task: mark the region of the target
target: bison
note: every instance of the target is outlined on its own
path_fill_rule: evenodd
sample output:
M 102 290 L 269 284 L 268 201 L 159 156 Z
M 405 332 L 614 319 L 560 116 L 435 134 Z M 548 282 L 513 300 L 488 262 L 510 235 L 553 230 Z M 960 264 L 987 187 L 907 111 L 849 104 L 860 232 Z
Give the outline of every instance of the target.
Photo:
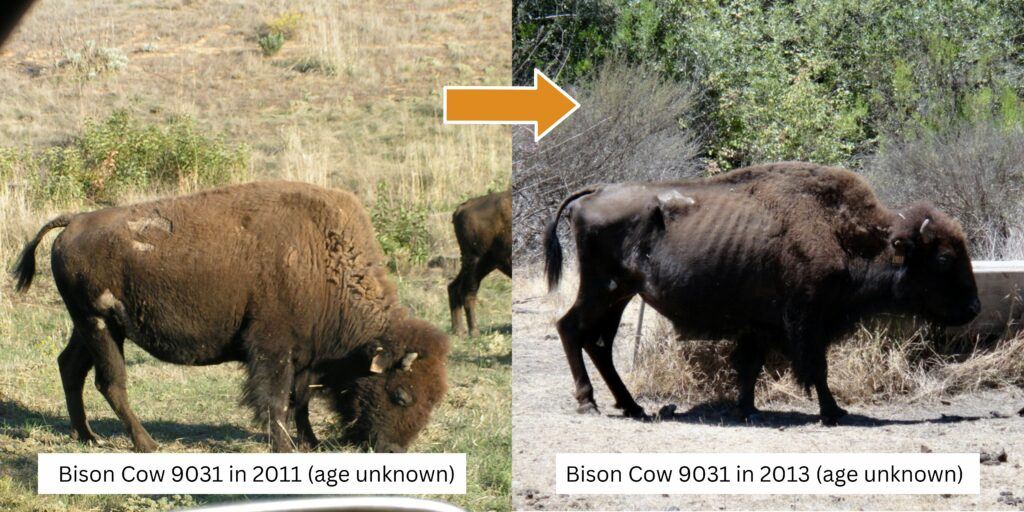
M 754 403 L 755 384 L 769 349 L 779 349 L 788 356 L 796 378 L 805 389 L 815 388 L 823 423 L 832 424 L 847 413 L 833 399 L 827 381 L 826 349 L 863 318 L 882 312 L 914 314 L 944 325 L 962 325 L 977 315 L 980 305 L 964 234 L 957 222 L 926 203 L 917 203 L 897 212 L 882 205 L 862 177 L 850 171 L 804 163 L 788 162 L 740 169 L 710 178 L 660 183 L 635 183 L 595 186 L 578 191 L 565 199 L 545 231 L 546 274 L 550 288 L 558 287 L 563 256 L 557 233 L 557 221 L 567 207 L 577 246 L 580 281 L 576 303 L 556 322 L 575 384 L 575 394 L 581 414 L 597 410 L 581 351 L 585 349 L 614 396 L 616 404 L 629 417 L 647 418 L 624 385 L 613 364 L 612 345 L 625 306 L 636 294 L 669 320 L 680 335 L 703 339 L 734 339 L 732 362 L 738 378 L 738 400 L 734 413 L 744 419 L 757 412 Z
M 86 443 L 98 440 L 86 419 L 81 392 L 89 370 L 95 366 L 95 384 L 128 430 L 136 451 L 150 452 L 158 448 L 128 404 L 123 344 L 126 337 L 162 361 L 185 365 L 210 365 L 233 361 L 243 362 L 247 375 L 242 399 L 268 431 L 273 451 L 290 451 L 295 447 L 285 426 L 293 413 L 300 447 L 308 449 L 318 444 L 309 420 L 309 403 L 314 389 L 323 387 L 347 428 L 345 440 L 379 451 L 404 451 L 425 424 L 446 390 L 445 362 L 449 348 L 447 337 L 435 327 L 407 315 L 387 277 L 380 248 L 371 225 L 357 198 L 350 193 L 291 182 L 266 182 L 224 187 L 187 196 L 58 217 L 46 224 L 24 248 L 14 272 L 19 292 L 29 288 L 35 272 L 35 249 L 49 229 L 64 228 L 52 245 L 51 260 L 54 280 L 74 325 L 58 363 L 74 437 Z
M 511 220 L 512 216 L 511 189 L 471 199 L 459 205 L 453 214 L 452 220 L 461 255 L 461 265 L 459 273 L 449 285 L 448 290 L 453 332 L 458 335 L 465 334 L 466 330 L 462 323 L 461 312 L 464 308 L 470 336 L 479 335 L 476 323 L 476 297 L 481 281 L 496 268 L 511 278 Z

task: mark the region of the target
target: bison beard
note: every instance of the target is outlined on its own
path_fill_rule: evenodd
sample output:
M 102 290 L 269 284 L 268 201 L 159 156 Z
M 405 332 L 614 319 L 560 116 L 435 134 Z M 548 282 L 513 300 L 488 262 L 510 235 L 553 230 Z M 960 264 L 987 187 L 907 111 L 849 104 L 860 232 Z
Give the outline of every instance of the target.
M 95 366 L 97 386 L 126 427 L 138 452 L 158 448 L 128 404 L 122 342 L 127 338 L 161 360 L 184 365 L 205 365 L 233 361 L 243 362 L 248 373 L 243 399 L 267 428 L 274 451 L 291 451 L 294 446 L 286 428 L 289 413 L 294 415 L 300 448 L 318 444 L 308 418 L 312 390 L 322 383 L 345 421 L 355 426 L 347 435 L 347 440 L 388 452 L 407 449 L 446 390 L 444 363 L 449 349 L 446 337 L 432 325 L 407 317 L 382 265 L 383 256 L 370 223 L 357 199 L 349 193 L 296 183 L 272 182 L 226 187 L 184 197 L 59 217 L 45 225 L 24 249 L 15 270 L 18 291 L 29 288 L 35 271 L 34 251 L 48 229 L 65 228 L 54 242 L 51 256 L 54 279 L 74 324 L 73 333 L 58 361 L 74 437 L 85 442 L 96 442 L 83 410 L 82 392 L 87 374 Z
M 738 377 L 737 415 L 743 418 L 755 413 L 754 390 L 768 351 L 777 348 L 790 357 L 795 376 L 806 389 L 815 388 L 823 421 L 832 425 L 847 412 L 836 404 L 827 383 L 827 348 L 866 316 L 882 312 L 917 314 L 940 324 L 957 325 L 971 320 L 980 309 L 965 238 L 957 222 L 926 204 L 915 204 L 898 213 L 883 206 L 860 176 L 841 169 L 791 162 L 740 169 L 708 179 L 659 183 L 595 186 L 566 197 L 545 233 L 547 280 L 555 288 L 560 278 L 562 255 L 557 235 L 557 219 L 568 208 L 577 247 L 580 283 L 576 302 L 557 323 L 574 382 L 580 413 L 598 410 L 581 352 L 586 351 L 627 417 L 647 418 L 646 413 L 633 399 L 614 367 L 611 348 L 625 306 L 636 294 L 671 321 L 679 334 L 695 338 L 736 340 L 732 363 Z
M 511 221 L 512 215 L 511 190 L 470 199 L 462 204 L 454 212 L 452 220 L 461 255 L 460 271 L 448 288 L 453 333 L 460 335 L 466 333 L 466 328 L 462 325 L 461 310 L 464 310 L 470 336 L 479 335 L 476 325 L 476 297 L 481 281 L 496 268 L 511 278 Z

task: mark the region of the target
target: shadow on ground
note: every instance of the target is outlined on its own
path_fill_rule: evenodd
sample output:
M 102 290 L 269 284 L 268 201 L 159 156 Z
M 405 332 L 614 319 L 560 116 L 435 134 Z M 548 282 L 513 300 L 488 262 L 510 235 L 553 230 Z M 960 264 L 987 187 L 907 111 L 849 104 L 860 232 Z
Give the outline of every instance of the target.
M 731 413 L 735 402 L 727 401 L 709 401 L 694 406 L 688 410 L 679 412 L 674 404 L 666 405 L 653 419 L 645 420 L 634 419 L 619 415 L 607 415 L 619 419 L 637 421 L 659 421 L 728 426 L 746 426 L 756 428 L 770 428 L 793 427 L 817 424 L 821 422 L 820 415 L 794 411 L 762 410 L 748 420 L 739 420 Z M 879 418 L 854 413 L 850 413 L 839 420 L 837 426 L 864 427 L 877 427 L 893 425 L 942 424 L 968 422 L 991 419 L 992 415 L 982 416 L 966 416 L 941 414 L 936 418 L 916 419 L 901 419 Z
M 158 443 L 214 441 L 247 441 L 259 436 L 251 431 L 236 425 L 224 424 L 185 424 L 172 421 L 161 420 L 149 421 L 143 420 L 143 424 L 146 429 Z M 27 429 L 42 426 L 51 427 L 53 431 L 70 436 L 70 425 L 67 417 L 29 409 L 17 401 L 0 400 L 0 426 L 7 435 L 16 438 L 27 438 Z M 90 419 L 90 424 L 95 432 L 101 437 L 122 436 L 126 434 L 121 422 L 115 419 Z

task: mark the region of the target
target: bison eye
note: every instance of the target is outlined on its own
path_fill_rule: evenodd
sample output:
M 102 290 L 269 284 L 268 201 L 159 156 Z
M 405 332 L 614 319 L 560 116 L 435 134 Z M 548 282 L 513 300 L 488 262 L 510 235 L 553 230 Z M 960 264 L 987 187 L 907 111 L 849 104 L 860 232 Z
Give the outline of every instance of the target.
M 944 252 L 943 254 L 938 255 L 937 260 L 937 265 L 941 270 L 945 270 L 949 268 L 953 262 L 953 256 Z
M 396 404 L 402 407 L 407 407 L 413 403 L 413 398 L 405 389 L 399 388 L 392 392 L 391 397 L 392 401 Z

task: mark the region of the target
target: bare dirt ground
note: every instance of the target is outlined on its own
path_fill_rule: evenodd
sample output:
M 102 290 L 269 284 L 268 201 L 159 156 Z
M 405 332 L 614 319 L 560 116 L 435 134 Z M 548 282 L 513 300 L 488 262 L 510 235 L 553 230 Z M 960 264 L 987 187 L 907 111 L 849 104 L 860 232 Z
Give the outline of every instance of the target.
M 844 405 L 851 414 L 836 427 L 825 427 L 818 423 L 816 402 L 801 398 L 765 405 L 762 419 L 745 425 L 727 418 L 728 404 L 680 403 L 675 420 L 645 423 L 622 418 L 612 405 L 614 401 L 600 377 L 590 368 L 601 415 L 577 415 L 570 374 L 553 322 L 570 306 L 576 286 L 563 282 L 560 294 L 546 294 L 540 279 L 517 270 L 513 296 L 513 507 L 520 510 L 589 510 L 786 509 L 955 509 L 1024 510 L 1024 419 L 1016 414 L 1024 403 L 1024 393 L 1016 389 L 995 390 L 946 398 L 871 405 Z M 718 495 L 657 495 L 651 496 L 555 495 L 554 458 L 558 452 L 928 452 L 1007 452 L 1007 462 L 981 466 L 981 495 L 948 496 L 914 495 L 801 496 L 771 495 L 732 496 Z M 616 363 L 628 385 L 637 310 L 636 300 L 627 310 L 616 343 Z M 653 415 L 666 403 L 640 398 L 639 402 Z

